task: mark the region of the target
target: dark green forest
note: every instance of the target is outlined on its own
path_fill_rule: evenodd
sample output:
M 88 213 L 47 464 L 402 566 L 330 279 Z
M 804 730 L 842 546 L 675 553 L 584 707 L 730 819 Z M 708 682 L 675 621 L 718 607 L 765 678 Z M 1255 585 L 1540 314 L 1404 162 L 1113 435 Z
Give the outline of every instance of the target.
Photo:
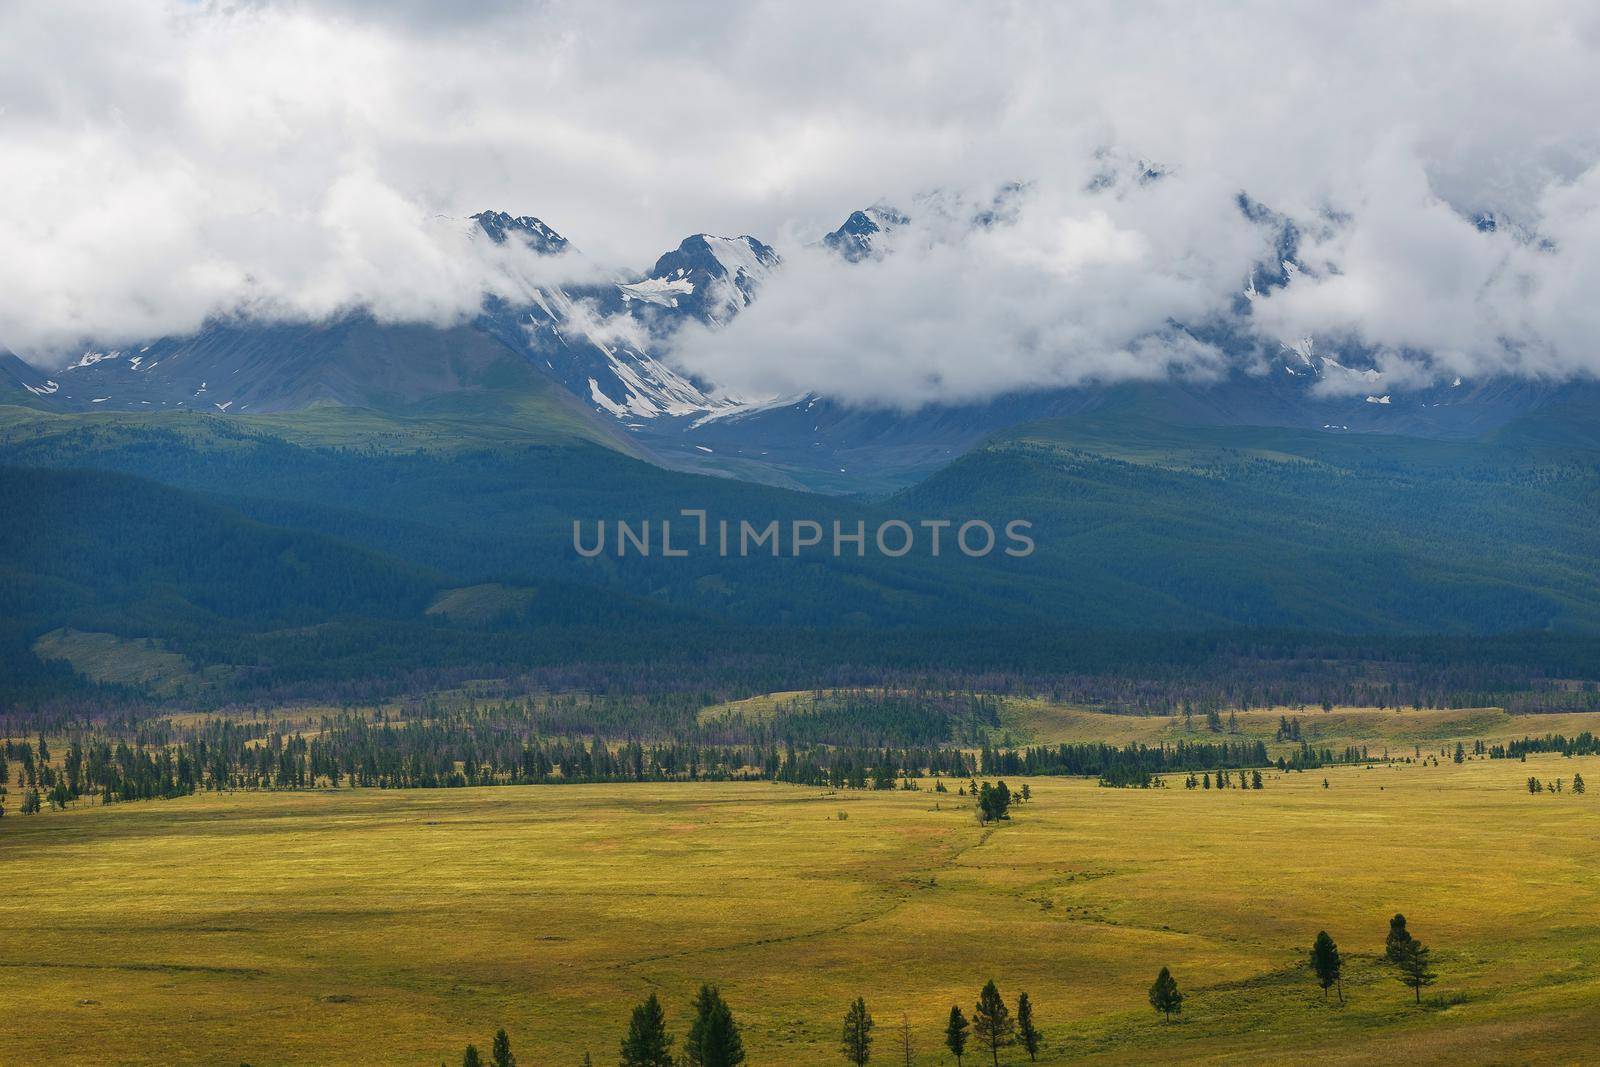
M 694 692 L 708 701 L 780 689 L 883 685 L 1039 691 L 1137 712 L 1207 699 L 1230 706 L 1309 702 L 1570 707 L 1592 702 L 1600 639 L 1600 455 L 1581 444 L 1495 440 L 1455 442 L 1087 421 L 1040 423 L 1007 434 L 902 493 L 879 501 L 821 496 L 666 470 L 587 441 L 373 413 L 349 413 L 350 434 L 330 433 L 327 413 L 247 419 L 216 416 L 49 416 L 13 411 L 0 421 L 0 695 L 21 711 L 154 699 L 137 685 L 97 684 L 32 650 L 42 635 L 62 629 L 157 641 L 205 679 L 180 689 L 183 700 L 210 706 L 264 699 L 371 699 L 495 677 L 511 688 Z M 720 519 L 876 526 L 887 519 L 1029 519 L 1038 550 L 1030 556 L 823 554 L 582 557 L 572 549 L 572 522 L 684 520 L 683 507 Z

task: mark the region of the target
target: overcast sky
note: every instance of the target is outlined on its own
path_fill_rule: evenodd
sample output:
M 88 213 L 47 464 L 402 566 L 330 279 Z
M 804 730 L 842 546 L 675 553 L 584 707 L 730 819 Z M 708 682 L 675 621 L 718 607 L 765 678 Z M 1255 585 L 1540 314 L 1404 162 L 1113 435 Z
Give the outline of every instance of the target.
M 689 233 L 756 234 L 786 255 L 785 276 L 723 334 L 681 337 L 674 358 L 737 388 L 822 391 L 905 403 L 986 395 L 1002 388 L 1220 368 L 1227 360 L 1171 328 L 1225 312 L 1269 244 L 1233 203 L 1240 190 L 1302 225 L 1304 272 L 1255 304 L 1254 327 L 1266 343 L 1312 335 L 1329 352 L 1353 340 L 1373 348 L 1394 382 L 1457 374 L 1574 375 L 1600 367 L 1600 154 L 1600 7 L 1592 3 L 1025 4 L 917 3 L 487 4 L 0 0 L 0 342 L 42 362 L 81 346 L 191 330 L 212 313 L 316 317 L 363 305 L 388 318 L 448 321 L 525 267 L 464 253 L 454 219 L 488 207 L 541 217 L 585 252 L 566 272 L 643 268 Z M 954 203 L 981 204 L 1002 181 L 1031 182 L 1013 223 L 971 234 L 920 217 L 885 261 L 849 269 L 806 250 L 853 209 L 942 189 Z M 1134 180 L 1141 159 L 1170 171 L 1159 183 Z M 1471 225 L 1481 211 L 1503 220 L 1493 234 Z

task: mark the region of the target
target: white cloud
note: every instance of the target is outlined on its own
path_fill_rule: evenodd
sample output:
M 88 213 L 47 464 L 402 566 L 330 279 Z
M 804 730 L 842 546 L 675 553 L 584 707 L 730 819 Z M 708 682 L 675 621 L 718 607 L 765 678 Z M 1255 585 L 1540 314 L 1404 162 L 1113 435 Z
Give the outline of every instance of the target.
M 1600 97 L 1600 11 L 1580 0 L 1472 7 L 1449 4 L 1125 4 L 585 3 L 400 4 L 61 0 L 0 10 L 0 341 L 36 357 L 93 335 L 107 342 L 193 328 L 209 314 L 237 309 L 310 318 L 361 303 L 388 317 L 441 321 L 470 311 L 480 290 L 512 292 L 533 273 L 595 272 L 594 263 L 645 265 L 689 232 L 750 233 L 779 245 L 789 267 L 725 335 L 680 337 L 679 359 L 740 387 L 811 389 L 907 404 L 1028 385 L 1167 373 L 1215 373 L 1221 356 L 1169 327 L 1225 312 L 1268 242 L 1232 205 L 1240 190 L 1300 223 L 1307 271 L 1254 303 L 1263 337 L 1352 337 L 1374 350 L 1390 376 L 1593 373 L 1600 330 L 1600 139 L 1587 102 Z M 925 222 L 902 236 L 900 255 L 847 270 L 805 249 L 853 208 L 935 187 L 975 197 L 1014 177 L 1034 183 L 1017 223 L 963 236 Z M 438 221 L 491 207 L 540 216 L 589 254 L 557 268 L 495 253 Z M 1169 179 L 1086 192 L 1106 146 L 1124 166 L 1142 156 L 1171 166 Z M 1506 223 L 1489 235 L 1470 224 L 1484 210 Z

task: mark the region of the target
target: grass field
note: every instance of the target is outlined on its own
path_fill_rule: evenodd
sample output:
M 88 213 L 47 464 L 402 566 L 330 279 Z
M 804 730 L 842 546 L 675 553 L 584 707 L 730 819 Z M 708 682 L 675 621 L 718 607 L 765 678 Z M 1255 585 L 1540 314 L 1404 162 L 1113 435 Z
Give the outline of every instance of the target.
M 1582 1062 L 1600 1045 L 1599 795 L 1527 795 L 1526 776 L 1600 779 L 1600 759 L 1346 768 L 1268 777 L 1264 791 L 1107 790 L 1083 780 L 1033 779 L 1034 801 L 997 829 L 982 829 L 957 797 L 926 792 L 842 793 L 765 783 L 238 794 L 74 810 L 0 822 L 0 1063 L 435 1064 L 507 1027 L 523 1065 L 611 1063 L 631 1004 L 657 989 L 680 1033 L 694 987 L 719 981 L 742 1024 L 753 1064 L 835 1064 L 838 1022 L 850 997 L 864 995 L 880 1023 L 880 1059 L 902 1011 L 911 1019 L 923 1064 L 947 1063 L 938 1035 L 952 1002 L 969 1008 L 990 975 L 1009 998 L 1030 991 L 1049 1043 L 1040 1061 L 1147 1062 Z M 1440 978 L 1419 1009 L 1376 957 L 1394 910 L 1435 950 Z M 1303 963 L 1306 946 L 1326 927 L 1349 959 L 1345 1008 L 1324 1002 Z M 1169 965 L 1189 997 L 1181 1021 L 1164 1026 L 1144 1001 L 1159 966 Z

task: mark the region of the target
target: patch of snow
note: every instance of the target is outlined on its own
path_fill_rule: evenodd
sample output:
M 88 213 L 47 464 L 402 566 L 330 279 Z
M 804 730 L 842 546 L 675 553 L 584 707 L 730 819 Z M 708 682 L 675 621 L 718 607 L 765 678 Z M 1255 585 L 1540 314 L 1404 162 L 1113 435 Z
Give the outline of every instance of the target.
M 1369 395 L 1364 398 L 1367 403 L 1387 405 L 1391 403 L 1391 396 L 1386 394 L 1380 397 Z
M 1310 337 L 1303 337 L 1291 343 L 1281 342 L 1282 349 L 1296 355 L 1304 365 L 1311 367 L 1315 366 L 1312 358 L 1314 349 L 1314 340 Z
M 708 454 L 713 453 L 713 449 L 702 445 L 695 445 L 694 447 Z
M 121 350 L 113 350 L 108 352 L 85 352 L 78 361 L 69 366 L 65 370 L 73 370 L 91 366 L 102 361 L 116 358 L 122 355 Z
M 679 295 L 691 295 L 694 290 L 693 283 L 682 277 L 648 278 L 636 283 L 617 285 L 625 300 L 636 299 L 663 307 L 677 307 Z M 682 275 L 682 267 L 675 273 Z
M 594 378 L 588 378 L 592 400 L 599 406 L 614 416 L 621 417 L 625 416 L 629 413 L 627 408 L 618 404 L 603 392 Z
M 230 401 L 218 404 L 214 403 L 214 405 L 219 411 L 226 412 L 233 403 L 231 400 Z
M 91 403 L 97 404 L 105 402 L 113 398 L 109 397 L 104 397 L 91 399 Z
M 37 396 L 47 396 L 55 393 L 60 389 L 59 384 L 52 380 L 46 380 L 42 385 L 37 387 L 25 384 L 25 387 L 32 393 Z

